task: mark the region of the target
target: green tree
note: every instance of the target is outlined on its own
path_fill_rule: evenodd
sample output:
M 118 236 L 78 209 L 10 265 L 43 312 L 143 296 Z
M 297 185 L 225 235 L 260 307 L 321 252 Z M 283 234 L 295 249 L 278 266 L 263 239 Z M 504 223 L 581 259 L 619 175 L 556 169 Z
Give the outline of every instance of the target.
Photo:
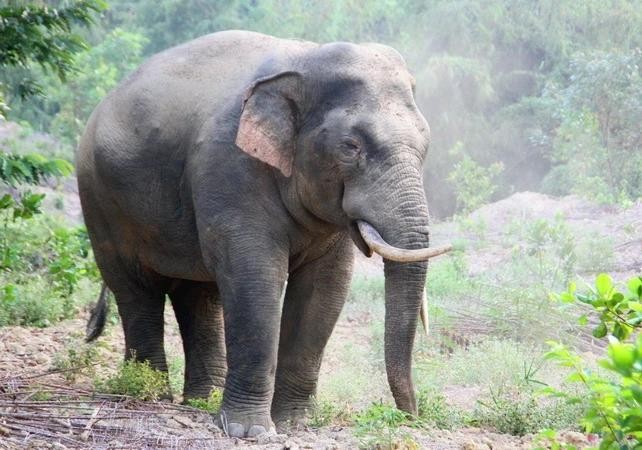
M 77 0 L 61 8 L 50 7 L 45 4 L 33 4 L 27 5 L 10 3 L 0 8 L 0 68 L 17 67 L 24 69 L 23 76 L 13 87 L 13 94 L 21 98 L 25 98 L 37 94 L 43 95 L 43 90 L 31 73 L 31 67 L 34 63 L 55 74 L 63 81 L 73 70 L 73 59 L 75 54 L 87 47 L 84 40 L 72 30 L 74 26 L 89 26 L 93 20 L 92 15 L 102 10 L 106 4 L 101 0 Z M 4 113 L 7 106 L 3 99 L 6 88 L 0 74 L 0 114 Z
M 549 156 L 556 171 L 563 171 L 570 182 L 568 187 L 571 192 L 583 194 L 600 201 L 612 203 L 623 200 L 634 200 L 642 196 L 642 50 L 636 49 L 626 52 L 620 51 L 581 53 L 575 54 L 568 65 L 565 85 L 559 88 L 552 88 L 549 95 L 556 99 L 558 105 L 556 113 L 560 121 Z

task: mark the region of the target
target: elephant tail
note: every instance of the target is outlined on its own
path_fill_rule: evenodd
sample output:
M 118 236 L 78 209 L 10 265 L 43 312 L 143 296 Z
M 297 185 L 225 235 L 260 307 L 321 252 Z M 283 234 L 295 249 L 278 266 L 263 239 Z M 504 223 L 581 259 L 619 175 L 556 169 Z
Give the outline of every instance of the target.
M 92 311 L 86 327 L 86 333 L 85 342 L 91 342 L 100 336 L 104 329 L 109 308 L 109 290 L 104 282 L 103 282 L 100 294 L 97 302 Z

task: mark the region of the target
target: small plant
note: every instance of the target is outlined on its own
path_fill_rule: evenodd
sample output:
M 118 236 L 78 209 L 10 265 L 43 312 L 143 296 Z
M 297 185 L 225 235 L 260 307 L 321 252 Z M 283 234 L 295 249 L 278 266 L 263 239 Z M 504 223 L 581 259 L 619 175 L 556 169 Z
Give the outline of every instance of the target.
M 72 228 L 60 227 L 53 230 L 51 238 L 52 249 L 54 254 L 49 263 L 49 271 L 54 283 L 54 288 L 59 291 L 64 298 L 69 298 L 74 291 L 81 278 L 86 277 L 90 277 L 97 281 L 99 278 L 98 270 L 93 260 L 88 257 L 90 253 L 90 245 L 87 232 L 84 227 Z
M 408 432 L 401 429 L 399 427 L 411 424 L 411 420 L 405 412 L 399 410 L 392 406 L 379 402 L 372 405 L 355 416 L 355 434 L 360 440 L 360 444 L 362 448 L 387 450 L 400 449 L 414 450 L 420 448 L 414 440 Z
M 186 401 L 187 405 L 197 408 L 212 414 L 216 413 L 220 410 L 222 402 L 223 396 L 223 391 L 215 387 L 207 398 L 193 398 Z
M 435 428 L 451 430 L 465 425 L 470 420 L 464 412 L 448 405 L 445 398 L 442 394 L 429 390 L 420 390 L 417 397 L 418 415 L 419 420 L 422 425 Z
M 52 399 L 53 395 L 51 392 L 45 391 L 35 391 L 29 398 L 33 401 L 39 401 L 44 402 L 48 401 Z
M 167 373 L 153 369 L 148 361 L 140 362 L 132 360 L 128 360 L 121 365 L 118 372 L 113 376 L 104 380 L 97 380 L 96 385 L 97 390 L 113 394 L 130 396 L 141 400 L 150 401 L 156 401 L 162 398 L 168 393 L 169 385 Z
M 344 424 L 350 422 L 350 416 L 351 412 L 349 406 L 346 404 L 339 406 L 332 402 L 327 400 L 320 400 L 315 397 L 312 410 L 309 418 L 308 425 L 314 428 L 318 428 L 330 425 L 337 422 L 344 423 Z
M 448 180 L 453 184 L 456 195 L 457 210 L 465 214 L 473 211 L 489 201 L 498 187 L 494 184 L 494 179 L 502 172 L 504 168 L 502 163 L 494 163 L 488 167 L 484 167 L 480 165 L 464 152 L 462 143 L 458 142 L 450 151 L 450 154 L 459 157 L 459 161 L 455 163 L 452 170 L 448 176 Z
M 574 427 L 583 410 L 581 402 L 571 405 L 565 402 L 555 401 L 544 401 L 531 387 L 522 385 L 495 390 L 491 389 L 489 399 L 478 401 L 478 407 L 475 416 L 480 424 L 493 427 L 499 432 L 520 436 L 530 433 L 535 433 L 548 428 L 555 428 L 566 429 Z
M 53 367 L 56 371 L 60 371 L 63 376 L 67 381 L 72 382 L 76 381 L 77 377 L 81 375 L 89 377 L 94 377 L 96 373 L 96 367 L 98 356 L 98 351 L 97 344 L 76 344 L 77 345 L 68 346 L 65 353 L 56 355 L 53 362 Z

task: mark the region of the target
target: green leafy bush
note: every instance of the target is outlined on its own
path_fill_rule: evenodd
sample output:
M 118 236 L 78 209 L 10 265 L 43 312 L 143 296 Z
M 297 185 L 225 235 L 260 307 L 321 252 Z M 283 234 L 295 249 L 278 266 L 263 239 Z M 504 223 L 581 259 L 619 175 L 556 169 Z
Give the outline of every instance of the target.
M 424 389 L 419 391 L 417 398 L 418 414 L 419 421 L 424 427 L 452 430 L 463 426 L 471 420 L 469 416 L 462 411 L 447 404 L 445 397 L 441 394 L 433 391 Z
M 419 449 L 418 445 L 407 431 L 399 428 L 412 422 L 406 413 L 382 402 L 373 403 L 373 405 L 355 415 L 354 422 L 355 435 L 359 438 L 361 447 L 369 449 L 384 449 L 388 450 L 399 449 Z
M 577 292 L 574 285 L 557 297 L 563 302 L 585 304 L 598 314 L 599 324 L 593 328 L 593 335 L 597 338 L 609 337 L 605 358 L 598 363 L 607 373 L 590 370 L 583 358 L 558 342 L 550 342 L 551 349 L 546 356 L 567 368 L 571 371 L 566 381 L 582 384 L 588 391 L 588 410 L 581 422 L 588 432 L 597 432 L 601 437 L 600 449 L 639 449 L 642 441 L 642 335 L 638 334 L 642 326 L 642 276 L 630 279 L 624 292 L 617 289 L 609 275 L 601 274 L 596 278 L 595 288 L 586 294 Z M 579 402 L 582 398 L 557 389 L 549 388 L 548 393 L 565 399 L 571 403 Z M 589 321 L 586 316 L 580 316 L 580 322 L 585 324 Z
M 216 413 L 220 410 L 222 403 L 223 395 L 223 391 L 220 389 L 214 388 L 210 394 L 207 398 L 196 398 L 188 399 L 186 403 L 190 406 L 203 410 L 212 414 Z
M 96 390 L 113 394 L 129 396 L 146 401 L 157 401 L 168 394 L 169 382 L 167 373 L 153 369 L 148 361 L 140 362 L 132 360 L 128 360 L 121 364 L 117 373 L 113 376 L 106 379 L 100 379 L 96 381 Z
M 314 428 L 317 428 L 338 423 L 346 424 L 351 422 L 351 412 L 350 408 L 347 404 L 343 404 L 340 406 L 336 403 L 324 399 L 322 400 L 315 398 L 312 410 L 309 418 L 308 425 Z
M 60 371 L 63 377 L 70 382 L 75 382 L 79 376 L 94 377 L 96 373 L 96 366 L 98 362 L 99 351 L 96 343 L 87 344 L 74 342 L 67 346 L 64 352 L 56 354 L 53 363 L 53 367 L 56 371 Z
M 77 298 L 72 295 L 83 278 L 98 280 L 98 271 L 91 255 L 89 240 L 84 227 L 69 228 L 61 222 L 49 217 L 38 217 L 44 194 L 35 194 L 28 191 L 17 194 L 4 194 L 0 199 L 0 279 L 5 283 L 0 293 L 0 325 L 25 325 L 46 326 L 62 319 L 72 317 L 76 312 Z M 45 178 L 67 176 L 74 170 L 69 162 L 59 159 L 48 159 L 38 154 L 18 155 L 0 153 L 0 180 L 6 185 L 13 188 L 27 184 L 34 185 L 41 183 Z M 55 288 L 50 290 L 49 284 Z
M 581 417 L 584 410 L 581 402 L 570 404 L 560 401 L 545 401 L 529 386 L 523 385 L 510 388 L 505 388 L 491 391 L 488 399 L 478 401 L 478 407 L 474 416 L 479 424 L 495 428 L 498 432 L 521 436 L 530 433 L 535 433 L 548 428 L 568 429 L 576 427 L 577 420 Z
M 452 183 L 456 195 L 457 211 L 465 214 L 473 211 L 489 201 L 497 188 L 493 180 L 503 171 L 503 165 L 500 163 L 494 163 L 487 167 L 483 167 L 473 160 L 467 153 L 463 152 L 463 145 L 460 141 L 451 151 L 452 154 L 457 155 L 460 159 L 454 165 L 448 176 L 448 180 Z
M 93 15 L 104 9 L 105 3 L 100 0 L 76 0 L 76 1 L 55 7 L 37 4 L 10 4 L 0 6 L 0 32 L 2 36 L 0 43 L 0 68 L 15 67 L 24 69 L 18 82 L 12 89 L 18 97 L 24 98 L 35 95 L 44 95 L 44 89 L 27 70 L 31 64 L 35 63 L 57 75 L 63 81 L 69 73 L 73 71 L 73 63 L 74 55 L 86 46 L 84 40 L 74 32 L 77 27 L 87 27 L 93 23 Z M 7 108 L 3 101 L 4 93 L 4 86 L 0 77 L 0 118 Z
M 10 220 L 10 214 L 6 213 L 4 227 L 0 229 L 0 283 L 3 287 L 0 291 L 0 326 L 11 325 L 26 325 L 43 327 L 74 316 L 78 311 L 79 307 L 94 299 L 98 291 L 99 273 L 93 258 L 86 230 L 82 227 L 68 227 L 61 221 L 45 215 L 38 215 L 27 221 L 21 220 Z

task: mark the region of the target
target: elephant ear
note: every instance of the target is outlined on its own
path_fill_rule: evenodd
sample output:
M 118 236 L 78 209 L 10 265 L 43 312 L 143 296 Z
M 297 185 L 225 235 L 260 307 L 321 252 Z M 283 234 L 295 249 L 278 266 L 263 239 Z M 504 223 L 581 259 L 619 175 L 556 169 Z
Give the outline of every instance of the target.
M 301 94 L 301 75 L 296 72 L 287 71 L 259 79 L 252 84 L 244 96 L 240 121 L 235 143 L 241 150 L 269 165 L 276 168 L 286 177 L 291 176 L 296 140 L 298 110 Z

